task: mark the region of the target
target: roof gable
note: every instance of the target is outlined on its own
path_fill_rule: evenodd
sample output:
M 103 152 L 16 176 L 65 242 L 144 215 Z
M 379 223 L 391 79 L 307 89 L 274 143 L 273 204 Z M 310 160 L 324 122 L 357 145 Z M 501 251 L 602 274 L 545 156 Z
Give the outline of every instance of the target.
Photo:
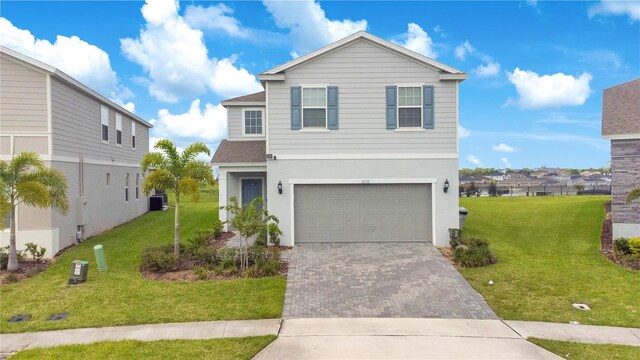
M 640 134 L 640 78 L 609 88 L 605 89 L 603 93 L 602 130 L 602 134 L 606 136 L 611 135 Z
M 347 46 L 357 41 L 366 40 L 382 48 L 399 55 L 410 59 L 441 72 L 446 74 L 457 75 L 453 80 L 463 80 L 466 78 L 466 73 L 432 59 L 380 38 L 363 31 L 358 32 L 315 51 L 300 57 L 287 63 L 266 71 L 259 75 L 260 80 L 270 80 L 270 77 L 283 72 L 294 67 L 300 66 L 319 57 L 336 50 Z

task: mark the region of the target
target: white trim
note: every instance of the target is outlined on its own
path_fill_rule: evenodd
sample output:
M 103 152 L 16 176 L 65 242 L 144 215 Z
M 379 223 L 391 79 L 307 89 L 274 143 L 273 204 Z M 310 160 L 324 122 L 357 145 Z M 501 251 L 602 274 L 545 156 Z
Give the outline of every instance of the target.
M 108 107 L 104 105 L 100 105 L 100 120 L 101 118 L 100 127 L 100 139 L 102 143 L 107 144 L 109 143 L 109 109 Z M 102 126 L 106 126 L 105 125 L 107 126 L 107 140 L 104 139 Z M 106 109 L 106 120 L 105 122 L 104 112 Z
M 268 89 L 269 89 L 268 83 L 269 82 L 265 83 L 265 103 L 264 122 L 265 122 L 264 126 L 264 130 L 266 143 L 265 145 L 266 153 L 269 153 L 269 120 L 268 122 L 269 116 L 269 93 Z
M 328 130 L 328 98 L 327 89 L 328 85 L 325 84 L 319 85 L 308 84 L 310 85 L 301 85 L 301 119 L 300 130 L 304 130 L 304 112 L 305 108 L 304 103 L 304 92 L 305 88 L 308 89 L 316 89 L 320 88 L 324 89 L 325 97 L 325 102 L 324 106 L 325 114 L 325 128 L 319 127 L 310 127 L 305 131 L 309 131 L 310 129 L 317 130 Z M 309 109 L 323 109 L 320 107 L 309 107 Z
M 359 31 L 355 33 L 315 51 L 310 53 L 258 75 L 260 80 L 275 80 L 267 77 L 271 75 L 274 75 L 306 62 L 341 47 L 349 44 L 360 39 L 364 39 L 387 49 L 398 53 L 411 59 L 445 72 L 459 74 L 464 74 L 463 72 L 405 48 L 396 44 L 386 41 L 364 31 Z
M 423 101 L 424 101 L 423 94 L 423 85 L 411 84 L 395 84 L 397 90 L 396 93 L 396 116 L 397 120 L 396 125 L 396 130 L 401 129 L 402 132 L 403 129 L 416 130 L 424 130 Z M 420 126 L 408 126 L 400 127 L 399 122 L 399 112 L 401 108 L 415 108 L 419 107 L 420 111 Z M 400 88 L 420 88 L 420 106 L 402 106 L 399 103 L 399 98 Z
M 113 166 L 125 167 L 140 168 L 140 163 L 130 163 L 114 161 L 109 160 L 91 159 L 84 158 L 84 164 L 96 165 Z M 40 159 L 43 161 L 57 162 L 61 162 L 78 163 L 80 162 L 78 157 L 61 156 L 55 155 L 56 156 L 46 155 L 40 155 Z M 0 161 L 11 161 L 11 155 L 0 155 Z
M 252 162 L 224 163 L 212 163 L 213 166 L 217 166 L 222 168 L 237 167 L 264 167 L 266 170 L 266 159 L 265 162 Z
M 223 228 L 226 231 L 228 231 L 228 224 L 226 223 L 227 219 L 227 210 L 223 208 L 226 207 L 227 203 L 227 193 L 228 195 L 227 186 L 228 188 L 227 172 L 219 170 L 218 173 L 219 198 L 218 204 L 220 208 L 219 209 L 219 220 L 224 223 Z
M 456 99 L 455 109 L 456 125 L 455 129 L 456 135 L 455 133 L 456 139 L 456 152 L 459 153 L 459 145 L 460 141 L 459 134 L 459 129 L 460 125 L 459 118 L 459 82 L 456 82 L 456 89 L 455 93 Z
M 612 140 L 625 140 L 640 139 L 640 133 L 635 133 L 637 134 L 630 133 L 632 134 L 617 134 L 603 135 L 604 140 L 605 139 Z
M 439 79 L 440 81 L 457 80 L 462 81 L 466 79 L 467 78 L 467 74 L 466 73 L 458 74 L 454 74 L 440 73 L 439 75 Z
M 265 137 L 265 110 L 264 108 L 248 107 L 244 108 L 244 106 L 241 110 L 241 121 L 242 135 L 243 137 L 260 138 Z M 261 133 L 257 134 L 246 134 L 246 125 L 245 112 L 247 111 L 259 111 L 261 114 Z
M 46 74 L 46 80 L 47 112 L 48 137 L 48 154 L 53 154 L 52 135 L 52 98 L 51 79 L 50 74 Z
M 258 76 L 259 80 L 264 81 L 284 81 L 286 78 L 285 74 L 259 74 Z
M 239 192 L 238 190 L 239 198 L 239 203 L 241 207 L 243 203 L 243 197 L 242 184 L 243 180 L 259 180 L 261 181 L 262 193 L 262 197 L 261 195 L 265 208 L 266 206 L 265 194 L 266 192 L 266 181 L 265 177 L 253 176 L 248 176 L 244 177 L 239 177 Z
M 438 182 L 437 178 L 387 178 L 365 179 L 359 179 L 352 178 L 348 179 L 289 179 L 290 197 L 290 230 L 291 246 L 295 246 L 295 185 L 307 184 L 316 185 L 345 184 L 430 184 L 431 190 L 432 212 L 432 244 L 436 245 L 436 235 L 437 231 L 436 214 L 436 185 Z
M 136 129 L 135 122 L 133 121 L 131 122 L 132 126 L 131 143 L 131 148 L 132 150 L 136 150 L 136 143 L 137 139 L 136 134 Z M 136 141 L 133 140 L 135 137 Z
M 265 106 L 265 102 L 261 101 L 244 102 L 242 101 L 222 101 L 220 104 L 225 107 L 230 106 Z
M 318 133 L 327 133 L 331 131 L 327 128 L 314 127 L 310 127 L 308 128 L 303 128 L 299 129 L 299 132 Z
M 115 114 L 115 120 L 116 134 L 115 145 L 118 147 L 122 147 L 123 136 L 122 125 L 122 115 L 117 112 Z M 120 143 L 118 143 L 118 131 L 120 131 Z
M 427 130 L 421 127 L 420 128 L 416 127 L 401 127 L 403 128 L 398 128 L 394 129 L 394 131 L 399 132 L 424 132 Z
M 355 154 L 341 153 L 335 154 L 287 154 L 279 155 L 275 154 L 278 160 L 393 160 L 416 159 L 440 159 L 445 160 L 454 159 L 458 159 L 458 153 L 445 153 L 441 154 L 433 153 L 428 154 L 404 153 L 382 153 L 378 154 L 372 153 Z

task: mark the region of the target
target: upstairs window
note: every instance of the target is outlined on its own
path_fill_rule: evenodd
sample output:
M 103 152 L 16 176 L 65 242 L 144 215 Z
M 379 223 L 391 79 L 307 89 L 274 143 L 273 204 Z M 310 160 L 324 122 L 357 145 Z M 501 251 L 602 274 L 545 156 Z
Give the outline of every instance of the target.
M 101 138 L 102 142 L 108 143 L 109 137 L 109 111 L 107 107 L 103 106 L 101 106 Z
M 126 173 L 125 176 L 125 202 L 128 202 L 129 200 L 129 173 Z
M 244 109 L 243 112 L 244 123 L 243 130 L 243 135 L 254 136 L 259 136 L 263 134 L 263 109 Z
M 422 127 L 422 87 L 417 86 L 415 87 L 398 87 L 398 128 L 416 127 L 418 128 Z
M 121 114 L 116 113 L 115 117 L 116 123 L 116 145 L 121 147 L 122 143 L 122 118 Z
M 131 129 L 132 135 L 131 142 L 132 140 L 132 149 L 136 149 L 136 125 L 134 121 L 132 121 L 132 125 Z
M 327 128 L 327 89 L 324 87 L 303 87 L 302 106 L 303 124 L 302 128 Z

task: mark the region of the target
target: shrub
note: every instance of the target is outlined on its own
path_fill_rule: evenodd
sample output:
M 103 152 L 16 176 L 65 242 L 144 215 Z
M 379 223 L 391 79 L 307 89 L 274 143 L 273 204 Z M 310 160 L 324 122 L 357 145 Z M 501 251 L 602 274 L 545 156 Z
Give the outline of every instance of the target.
M 631 238 L 628 240 L 628 244 L 630 251 L 634 256 L 639 257 L 640 257 L 640 238 Z
M 144 250 L 142 256 L 142 261 L 141 268 L 154 272 L 164 273 L 178 270 L 180 265 L 180 259 L 173 252 L 173 245 L 150 248 Z
M 217 251 L 213 247 L 205 246 L 207 247 L 202 247 L 191 249 L 191 256 L 196 263 L 203 266 L 210 265 L 215 265 L 218 261 Z
M 26 250 L 32 257 L 34 261 L 39 262 L 42 260 L 46 251 L 46 248 L 42 247 L 40 247 L 36 244 L 30 242 L 25 244 Z
M 283 234 L 277 223 L 269 223 L 268 228 L 269 239 L 269 243 L 276 247 L 280 246 L 280 238 Z
M 489 245 L 485 240 L 477 239 L 470 239 L 464 242 L 464 246 L 458 246 L 454 252 L 454 259 L 461 267 L 480 267 L 490 265 L 495 263 L 496 259 L 490 249 Z
M 614 252 L 619 256 L 631 254 L 631 250 L 629 244 L 629 240 L 626 238 L 621 237 L 614 240 L 613 243 Z
M 213 235 L 215 239 L 219 239 L 221 236 L 223 232 L 223 223 L 218 219 L 217 218 L 214 222 L 213 229 L 212 228 Z
M 243 274 L 244 277 L 258 277 L 260 276 L 260 272 L 259 268 L 255 265 L 247 267 L 244 271 Z
M 8 264 L 8 257 L 9 259 L 8 253 L 3 250 L 6 248 L 0 248 L 0 270 L 4 270 L 7 268 Z
M 16 274 L 12 272 L 5 277 L 5 282 L 8 283 L 15 283 L 19 281 L 19 280 Z
M 448 231 L 449 231 L 450 243 L 451 248 L 455 249 L 461 244 L 462 238 L 462 229 L 453 228 L 449 228 Z
M 207 269 L 204 267 L 200 266 L 196 266 L 193 270 L 194 273 L 199 280 L 204 280 L 208 279 L 210 275 L 208 269 Z
M 189 243 L 188 247 L 190 251 L 196 249 L 208 246 L 209 245 L 209 241 L 213 231 L 211 230 L 206 230 L 204 231 L 199 231 L 195 233 L 192 237 L 188 238 L 187 242 Z

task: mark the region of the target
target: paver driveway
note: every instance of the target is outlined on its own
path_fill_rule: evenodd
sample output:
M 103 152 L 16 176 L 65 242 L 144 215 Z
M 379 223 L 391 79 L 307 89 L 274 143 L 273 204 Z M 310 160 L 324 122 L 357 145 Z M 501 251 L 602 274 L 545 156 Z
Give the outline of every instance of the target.
M 437 318 L 492 319 L 498 318 L 484 300 L 440 253 L 435 247 L 429 244 L 411 243 L 361 243 L 351 244 L 331 243 L 327 244 L 304 244 L 296 245 L 291 255 L 283 313 L 283 318 L 360 317 Z

